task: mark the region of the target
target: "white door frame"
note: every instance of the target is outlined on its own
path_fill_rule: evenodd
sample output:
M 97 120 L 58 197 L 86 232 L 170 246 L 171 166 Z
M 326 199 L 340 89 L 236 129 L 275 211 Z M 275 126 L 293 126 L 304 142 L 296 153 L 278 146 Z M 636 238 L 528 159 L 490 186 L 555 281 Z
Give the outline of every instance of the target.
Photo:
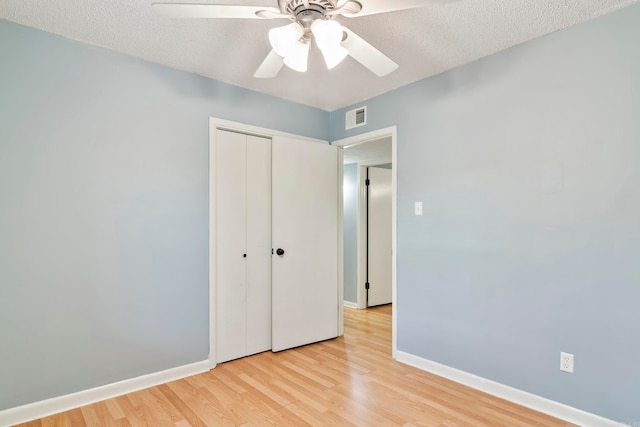
M 344 147 L 362 144 L 374 140 L 390 136 L 392 143 L 392 263 L 392 357 L 396 359 L 397 345 L 397 232 L 397 126 L 389 127 L 342 139 L 332 142 L 332 145 Z M 357 304 L 358 308 L 365 308 L 366 302 L 366 291 L 364 287 L 364 273 L 365 269 L 363 252 L 365 251 L 364 240 L 365 209 L 362 208 L 363 202 L 361 195 L 363 192 L 359 191 L 357 214 L 358 216 L 358 235 L 357 254 L 358 264 Z M 359 164 L 358 171 L 358 183 L 365 182 L 361 172 L 364 166 Z
M 216 178 L 215 170 L 216 156 L 216 129 L 224 130 L 269 138 L 280 137 L 292 137 L 306 141 L 316 143 L 328 144 L 328 141 L 321 140 L 241 123 L 210 117 L 209 122 L 209 364 L 210 370 L 217 365 L 216 356 L 216 291 L 217 287 L 216 280 Z M 338 193 L 339 200 L 338 207 L 338 228 L 339 232 L 337 249 L 339 274 L 338 275 L 338 314 L 339 336 L 343 335 L 343 308 L 342 304 L 343 294 L 342 251 L 342 231 L 343 227 L 342 196 L 342 158 L 340 157 L 338 163 L 339 174 L 338 179 L 339 186 Z

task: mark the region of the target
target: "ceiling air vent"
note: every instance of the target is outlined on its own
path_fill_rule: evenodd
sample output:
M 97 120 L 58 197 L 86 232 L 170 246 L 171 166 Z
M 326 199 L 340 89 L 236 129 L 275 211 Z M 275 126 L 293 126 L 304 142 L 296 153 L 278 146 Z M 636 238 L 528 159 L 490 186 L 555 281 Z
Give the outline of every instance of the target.
M 346 130 L 361 126 L 366 125 L 367 121 L 367 107 L 360 107 L 346 112 L 345 119 L 345 128 Z

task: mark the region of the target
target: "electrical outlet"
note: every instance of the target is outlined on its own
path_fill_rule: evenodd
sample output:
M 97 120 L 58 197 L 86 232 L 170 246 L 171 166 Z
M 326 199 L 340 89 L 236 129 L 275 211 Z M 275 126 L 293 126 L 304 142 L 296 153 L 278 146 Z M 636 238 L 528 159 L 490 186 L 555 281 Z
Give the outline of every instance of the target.
M 572 354 L 561 352 L 560 359 L 560 370 L 566 372 L 570 373 L 574 373 L 574 355 Z

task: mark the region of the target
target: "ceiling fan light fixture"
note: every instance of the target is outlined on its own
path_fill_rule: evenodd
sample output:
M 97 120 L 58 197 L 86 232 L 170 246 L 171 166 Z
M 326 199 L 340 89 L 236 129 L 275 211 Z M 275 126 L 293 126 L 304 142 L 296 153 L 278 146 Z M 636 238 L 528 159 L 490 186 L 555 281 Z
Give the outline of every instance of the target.
M 311 30 L 315 38 L 317 46 L 321 49 L 330 48 L 341 43 L 343 35 L 343 31 L 342 27 L 338 22 L 331 20 L 316 19 L 311 26 Z
M 310 47 L 310 43 L 301 41 L 297 41 L 293 46 L 289 54 L 284 59 L 284 64 L 290 68 L 296 71 L 301 72 L 306 72 L 307 70 L 309 49 Z
M 348 55 L 349 51 L 340 45 L 339 45 L 329 49 L 321 49 L 324 59 L 328 69 L 332 69 L 344 60 Z
M 280 56 L 285 58 L 291 55 L 300 39 L 304 34 L 304 29 L 299 23 L 294 22 L 285 26 L 274 28 L 269 31 L 269 41 L 274 51 Z
M 340 45 L 343 37 L 343 29 L 341 25 L 335 21 L 318 19 L 313 22 L 311 26 L 311 30 L 314 36 L 317 45 L 321 51 L 325 60 L 328 69 L 332 69 L 348 56 L 349 51 Z

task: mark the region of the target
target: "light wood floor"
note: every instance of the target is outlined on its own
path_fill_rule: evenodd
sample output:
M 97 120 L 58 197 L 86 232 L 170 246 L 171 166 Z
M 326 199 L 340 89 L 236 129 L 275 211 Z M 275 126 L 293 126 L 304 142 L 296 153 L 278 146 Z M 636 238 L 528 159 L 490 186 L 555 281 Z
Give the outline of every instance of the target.
M 237 426 L 241 425 L 252 426 L 332 426 L 345 425 L 368 426 L 434 426 L 443 427 L 466 426 L 566 426 L 570 424 L 471 389 L 397 362 L 391 359 L 391 306 L 365 310 L 345 309 L 345 337 L 274 354 L 269 352 L 222 364 L 209 372 L 66 412 L 22 425 L 27 426 Z

